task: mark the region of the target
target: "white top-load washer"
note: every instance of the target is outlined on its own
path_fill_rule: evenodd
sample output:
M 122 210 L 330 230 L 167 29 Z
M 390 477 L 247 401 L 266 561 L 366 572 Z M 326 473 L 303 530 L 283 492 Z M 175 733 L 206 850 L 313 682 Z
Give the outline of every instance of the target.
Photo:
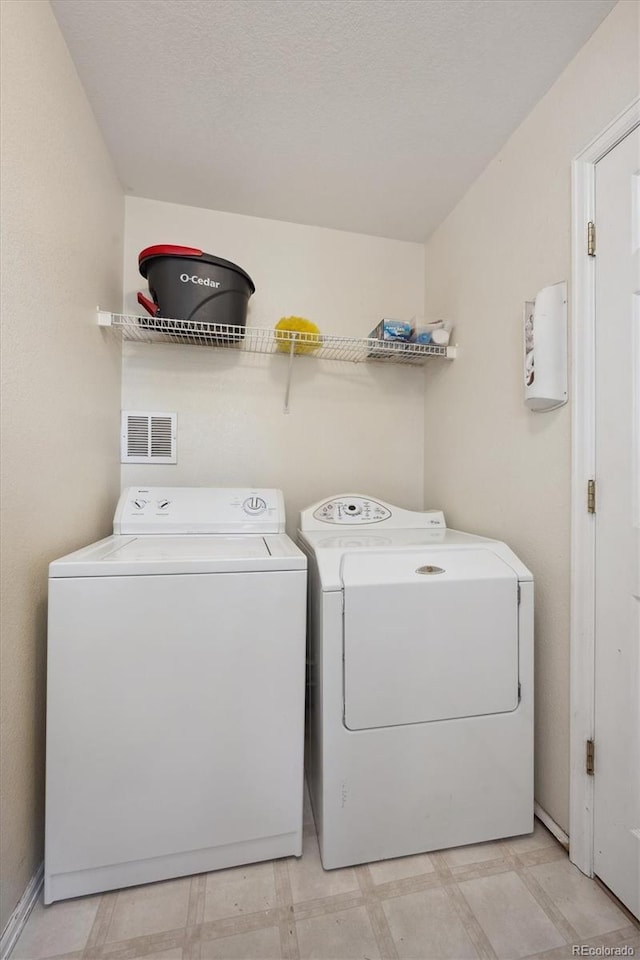
M 328 869 L 527 833 L 533 830 L 533 584 L 532 575 L 504 543 L 448 529 L 441 511 L 410 512 L 361 494 L 343 494 L 315 504 L 301 513 L 298 542 L 309 558 L 307 770 L 323 865 Z
M 301 854 L 302 830 L 306 557 L 285 534 L 282 492 L 270 489 L 146 488 L 125 489 L 116 510 L 113 535 L 50 564 L 49 597 L 45 878 L 45 902 L 276 857 Z

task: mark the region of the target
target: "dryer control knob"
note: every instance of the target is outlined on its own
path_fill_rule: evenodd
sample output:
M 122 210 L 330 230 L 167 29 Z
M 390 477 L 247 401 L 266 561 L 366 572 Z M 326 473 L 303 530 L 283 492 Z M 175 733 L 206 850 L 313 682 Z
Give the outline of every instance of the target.
M 243 504 L 243 508 L 245 512 L 251 515 L 256 515 L 260 514 L 266 510 L 267 505 L 265 500 L 259 497 L 253 496 L 246 499 Z

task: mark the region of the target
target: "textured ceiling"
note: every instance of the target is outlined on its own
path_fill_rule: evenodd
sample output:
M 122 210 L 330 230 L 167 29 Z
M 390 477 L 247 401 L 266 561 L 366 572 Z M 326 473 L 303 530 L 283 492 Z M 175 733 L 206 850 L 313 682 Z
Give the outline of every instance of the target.
M 135 195 L 239 213 L 417 241 L 429 236 L 610 10 L 615 0 L 53 0 L 53 7 L 126 191 Z

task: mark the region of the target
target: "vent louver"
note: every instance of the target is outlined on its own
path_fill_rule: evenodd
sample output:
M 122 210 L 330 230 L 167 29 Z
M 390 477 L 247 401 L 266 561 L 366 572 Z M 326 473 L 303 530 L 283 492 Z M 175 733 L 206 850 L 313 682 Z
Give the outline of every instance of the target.
M 176 463 L 176 433 L 177 415 L 173 413 L 152 413 L 132 411 L 122 411 L 121 449 L 121 462 L 138 463 Z

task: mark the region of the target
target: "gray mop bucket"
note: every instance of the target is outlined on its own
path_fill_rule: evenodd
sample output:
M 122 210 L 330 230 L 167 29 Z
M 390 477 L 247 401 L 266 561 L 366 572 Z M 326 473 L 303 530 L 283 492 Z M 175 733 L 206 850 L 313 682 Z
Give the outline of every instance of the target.
M 157 245 L 144 249 L 139 256 L 139 271 L 147 279 L 152 300 L 138 292 L 138 302 L 155 318 L 167 318 L 185 322 L 178 326 L 183 333 L 199 332 L 199 324 L 211 323 L 234 327 L 245 327 L 249 297 L 255 292 L 255 286 L 247 273 L 234 263 L 193 248 L 169 245 Z M 233 331 L 236 340 L 244 334 Z

